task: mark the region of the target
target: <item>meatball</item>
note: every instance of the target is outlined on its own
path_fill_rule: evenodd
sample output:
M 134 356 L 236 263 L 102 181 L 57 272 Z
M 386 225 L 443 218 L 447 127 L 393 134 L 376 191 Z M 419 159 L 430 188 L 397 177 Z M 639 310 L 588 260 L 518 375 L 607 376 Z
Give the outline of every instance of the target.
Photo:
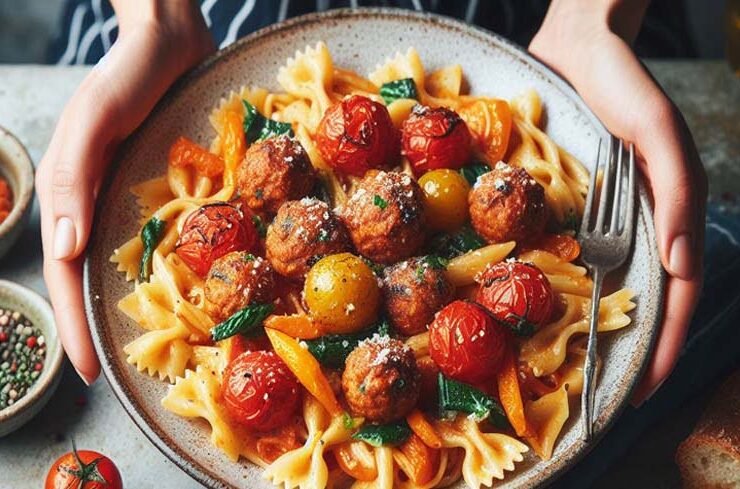
M 338 212 L 348 229 L 354 245 L 358 252 L 376 262 L 388 264 L 410 257 L 422 246 L 425 238 L 424 233 L 426 222 L 422 191 L 416 182 L 408 175 L 398 172 L 372 171 L 366 174 L 344 207 Z
M 433 257 L 422 257 L 404 261 L 386 269 L 383 285 L 383 291 L 387 313 L 394 326 L 404 335 L 413 335 L 425 331 L 427 325 L 432 322 L 435 313 L 453 299 L 454 290 L 452 284 L 445 277 L 443 265 Z
M 546 222 L 545 196 L 543 187 L 538 183 L 523 169 L 510 166 L 500 161 L 492 171 L 479 177 L 470 194 L 468 200 L 472 225 L 478 233 L 490 243 L 521 240 L 535 237 L 543 232 Z
M 249 207 L 255 210 L 274 214 L 284 202 L 301 198 L 311 193 L 316 181 L 316 173 L 305 150 L 299 142 L 286 135 L 282 135 L 252 144 L 249 148 L 236 173 L 238 191 Z
M 344 372 L 342 376 L 342 387 L 347 402 L 353 415 L 365 417 L 367 421 L 378 423 L 386 423 L 403 417 L 413 409 L 419 397 L 421 378 L 412 350 L 401 341 L 377 334 L 358 345 L 347 358 Z
M 351 243 L 346 228 L 324 202 L 314 198 L 305 198 L 299 201 L 289 201 L 281 206 L 273 222 L 268 229 L 266 239 L 266 256 L 276 271 L 282 275 L 291 278 L 302 278 L 313 264 L 325 255 L 340 253 L 351 250 Z
M 262 303 L 271 302 L 276 296 L 276 276 L 268 261 L 246 252 L 232 252 L 214 261 L 211 267 L 206 280 L 205 287 L 206 308 L 209 315 L 217 321 L 223 321 L 239 310 L 254 302 Z

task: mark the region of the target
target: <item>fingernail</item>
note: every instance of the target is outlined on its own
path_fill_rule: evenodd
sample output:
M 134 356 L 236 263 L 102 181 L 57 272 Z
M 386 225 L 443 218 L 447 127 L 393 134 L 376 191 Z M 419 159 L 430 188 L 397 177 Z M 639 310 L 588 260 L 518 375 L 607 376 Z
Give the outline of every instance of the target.
M 89 387 L 92 384 L 94 380 L 89 377 L 76 368 L 75 369 L 75 370 L 78 375 L 85 385 Z
M 57 220 L 54 230 L 54 240 L 53 251 L 54 259 L 59 260 L 64 260 L 70 258 L 74 253 L 76 246 L 76 232 L 74 224 L 68 217 L 62 217 Z
M 692 277 L 694 268 L 693 263 L 694 259 L 692 241 L 690 234 L 684 233 L 674 238 L 670 248 L 669 259 L 669 266 L 671 275 L 687 280 Z

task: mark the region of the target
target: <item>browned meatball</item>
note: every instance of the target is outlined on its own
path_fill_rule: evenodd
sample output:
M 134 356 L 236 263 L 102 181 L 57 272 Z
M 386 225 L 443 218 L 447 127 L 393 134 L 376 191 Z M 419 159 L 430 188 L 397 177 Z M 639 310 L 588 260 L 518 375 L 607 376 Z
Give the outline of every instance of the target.
M 358 252 L 376 262 L 387 264 L 398 261 L 413 255 L 423 245 L 426 220 L 424 211 L 422 191 L 416 182 L 408 175 L 397 172 L 369 171 L 362 180 L 346 204 L 339 212 L 340 216 L 346 224 L 353 242 Z
M 436 257 L 422 257 L 407 260 L 386 268 L 383 289 L 386 310 L 389 318 L 397 329 L 404 335 L 413 335 L 425 331 L 427 325 L 433 320 L 435 313 L 452 300 L 454 291 L 452 284 L 445 277 L 443 264 Z
M 543 187 L 532 178 L 523 168 L 515 168 L 500 161 L 492 171 L 479 177 L 468 197 L 472 225 L 478 233 L 490 243 L 495 243 L 535 237 L 543 232 L 546 222 L 545 196 Z
M 274 214 L 284 202 L 301 198 L 309 194 L 314 187 L 316 175 L 306 152 L 300 143 L 286 135 L 282 135 L 252 144 L 248 149 L 243 160 L 237 169 L 237 185 L 240 195 L 253 210 Z
M 340 253 L 351 250 L 351 243 L 345 226 L 329 208 L 327 204 L 315 198 L 305 198 L 299 201 L 290 201 L 283 204 L 268 229 L 266 239 L 266 254 L 274 269 L 282 275 L 292 278 L 302 278 L 313 264 L 325 255 Z
M 272 301 L 275 297 L 276 291 L 276 276 L 268 261 L 246 252 L 232 252 L 213 262 L 207 277 L 205 285 L 206 309 L 210 316 L 217 321 L 223 321 L 239 310 L 254 302 L 264 303 Z
M 342 378 L 342 386 L 346 400 L 353 415 L 365 417 L 367 421 L 378 423 L 386 423 L 403 417 L 413 409 L 419 397 L 421 379 L 412 350 L 401 341 L 385 336 L 376 335 L 359 344 L 347 358 Z

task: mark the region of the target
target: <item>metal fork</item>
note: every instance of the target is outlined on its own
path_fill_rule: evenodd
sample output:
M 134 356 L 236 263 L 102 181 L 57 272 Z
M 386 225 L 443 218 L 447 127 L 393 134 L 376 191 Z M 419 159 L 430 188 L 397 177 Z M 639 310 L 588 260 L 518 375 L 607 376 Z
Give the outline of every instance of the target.
M 618 149 L 614 150 L 613 137 L 610 135 L 603 174 L 600 201 L 595 209 L 593 208 L 597 187 L 597 174 L 599 169 L 602 143 L 600 139 L 597 153 L 596 166 L 591 175 L 591 179 L 578 239 L 581 245 L 581 258 L 592 273 L 593 285 L 588 344 L 584 370 L 584 381 L 581 399 L 583 432 L 582 439 L 586 442 L 590 441 L 593 435 L 593 425 L 596 382 L 597 356 L 597 331 L 601 290 L 605 275 L 622 265 L 628 256 L 632 244 L 633 234 L 635 191 L 635 166 L 633 145 L 629 144 L 629 159 L 625 178 L 623 157 L 624 151 L 623 142 L 619 140 Z M 595 223 L 592 218 L 595 214 Z

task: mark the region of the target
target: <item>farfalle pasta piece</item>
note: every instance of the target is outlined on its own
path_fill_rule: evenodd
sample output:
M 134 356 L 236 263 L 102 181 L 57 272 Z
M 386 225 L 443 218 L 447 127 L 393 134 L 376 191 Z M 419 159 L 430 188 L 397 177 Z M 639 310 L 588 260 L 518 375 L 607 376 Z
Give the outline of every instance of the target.
M 514 471 L 516 462 L 523 462 L 523 454 L 528 451 L 528 447 L 524 444 L 510 436 L 498 433 L 485 433 L 481 431 L 477 422 L 464 415 L 459 415 L 454 422 L 438 421 L 434 423 L 435 428 L 442 439 L 445 447 L 450 448 L 455 447 L 462 448 L 465 452 L 462 464 L 462 476 L 469 487 L 478 488 L 482 486 L 491 486 L 494 479 L 503 479 L 505 471 Z
M 126 345 L 123 349 L 127 356 L 127 363 L 135 366 L 139 372 L 145 372 L 151 376 L 156 376 L 161 380 L 168 380 L 172 382 L 179 376 L 183 375 L 192 355 L 192 348 L 186 341 L 190 334 L 189 330 L 179 321 L 172 326 L 168 328 L 149 331 Z
M 304 397 L 303 414 L 308 433 L 307 439 L 302 447 L 286 452 L 265 468 L 264 477 L 276 485 L 282 486 L 288 489 L 297 487 L 302 489 L 321 488 L 327 485 L 329 478 L 329 471 L 324 456 L 325 451 L 334 446 L 347 441 L 351 438 L 352 431 L 345 427 L 345 420 L 340 416 L 332 418 L 320 403 L 310 395 Z
M 411 78 L 415 84 L 419 100 L 422 104 L 432 106 L 446 106 L 454 109 L 457 104 L 456 99 L 450 98 L 438 98 L 433 96 L 426 91 L 425 84 L 425 71 L 418 52 L 412 46 L 405 53 L 397 52 L 394 57 L 386 59 L 383 63 L 376 66 L 375 70 L 369 74 L 369 78 L 372 83 L 379 87 L 386 83 L 400 79 Z
M 183 377 L 177 378 L 174 385 L 169 388 L 168 392 L 161 402 L 164 408 L 182 417 L 206 419 L 211 428 L 211 442 L 225 453 L 227 457 L 233 461 L 237 461 L 240 455 L 261 466 L 265 465 L 254 450 L 254 439 L 248 432 L 237 425 L 229 421 L 227 413 L 219 401 L 220 382 L 217 376 L 200 365 L 194 370 L 187 370 Z
M 567 387 L 564 383 L 554 392 L 547 394 L 536 400 L 525 403 L 525 413 L 529 428 L 530 434 L 527 439 L 536 454 L 543 460 L 549 460 L 552 455 L 554 445 L 569 414 L 569 403 Z
M 132 186 L 129 191 L 137 198 L 136 203 L 139 207 L 141 217 L 144 222 L 150 218 L 156 210 L 171 200 L 175 197 L 171 191 L 166 177 L 157 177 Z
M 334 68 L 331 55 L 325 43 L 319 41 L 314 48 L 309 46 L 302 52 L 298 50 L 294 56 L 288 59 L 285 65 L 280 68 L 276 79 L 280 85 L 287 93 L 296 97 L 309 100 L 319 113 L 319 119 L 332 103 L 331 95 L 332 91 Z
M 143 244 L 139 236 L 137 235 L 127 241 L 119 247 L 115 249 L 108 261 L 116 264 L 116 271 L 124 273 L 127 281 L 134 280 L 138 275 L 140 262 L 143 252 Z
M 569 339 L 574 335 L 587 333 L 589 327 L 588 316 L 591 302 L 589 298 L 567 294 L 560 294 L 565 304 L 565 311 L 561 318 L 539 330 L 535 335 L 523 342 L 520 353 L 520 359 L 528 364 L 536 377 L 552 374 L 561 366 L 565 358 Z M 631 321 L 626 313 L 635 308 L 635 303 L 630 300 L 635 295 L 630 289 L 622 289 L 601 299 L 598 326 L 598 332 L 604 332 L 616 330 L 627 326 Z
M 553 254 L 542 250 L 533 250 L 520 254 L 518 258 L 522 261 L 532 263 L 545 273 L 552 287 L 553 291 L 558 294 L 569 294 L 578 295 L 584 297 L 591 297 L 593 286 L 593 281 L 586 275 L 587 271 L 584 267 L 578 266 L 568 262 Z

